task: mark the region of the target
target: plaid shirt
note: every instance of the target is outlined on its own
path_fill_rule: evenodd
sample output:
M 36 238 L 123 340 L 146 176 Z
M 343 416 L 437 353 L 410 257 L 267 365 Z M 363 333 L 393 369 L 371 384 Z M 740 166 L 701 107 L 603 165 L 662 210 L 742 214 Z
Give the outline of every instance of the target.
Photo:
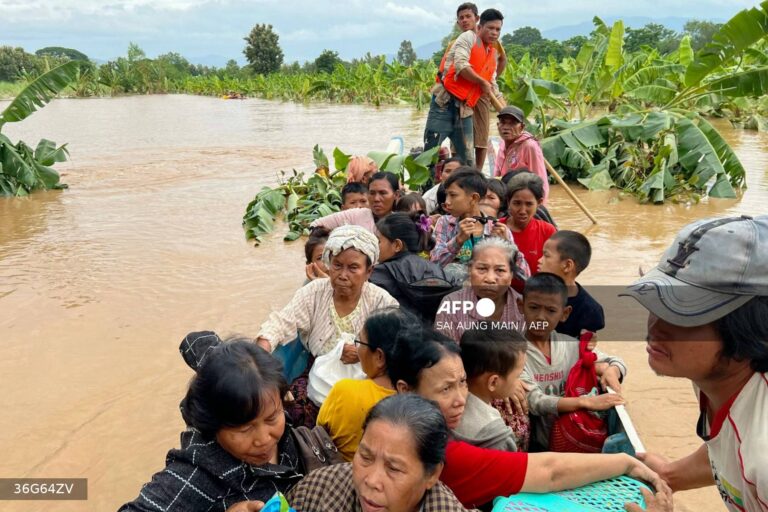
M 352 479 L 352 467 L 350 462 L 326 467 L 314 471 L 291 490 L 287 496 L 288 503 L 298 512 L 361 512 L 361 506 Z M 435 486 L 426 492 L 419 512 L 467 512 L 450 489 L 439 481 Z
M 443 215 L 438 220 L 435 226 L 434 233 L 435 245 L 430 254 L 430 261 L 437 263 L 444 266 L 455 261 L 461 249 L 463 244 L 459 244 L 457 237 L 460 231 L 458 219 L 451 215 Z M 516 264 L 523 274 L 527 276 L 531 276 L 531 271 L 523 255 L 518 251 L 516 258 Z M 492 236 L 493 223 L 487 222 L 484 227 L 483 237 L 487 237 Z M 507 235 L 507 240 L 514 244 L 514 239 L 512 233 L 505 224 Z
M 276 491 L 286 492 L 302 478 L 303 472 L 291 430 L 288 426 L 278 445 L 279 463 L 253 466 L 239 460 L 228 453 L 214 440 L 206 441 L 197 430 L 190 428 L 181 434 L 181 449 L 170 450 L 166 459 L 166 467 L 152 477 L 151 481 L 145 484 L 135 500 L 122 506 L 118 512 L 191 512 L 218 511 L 225 512 L 228 507 L 240 501 L 253 500 L 267 501 Z

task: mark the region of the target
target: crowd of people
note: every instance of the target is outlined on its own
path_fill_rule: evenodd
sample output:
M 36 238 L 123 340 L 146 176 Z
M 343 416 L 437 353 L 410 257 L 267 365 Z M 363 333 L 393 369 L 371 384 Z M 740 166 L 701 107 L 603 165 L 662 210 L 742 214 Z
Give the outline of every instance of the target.
M 480 13 L 469 2 L 458 7 L 457 22 L 464 32 L 448 49 L 441 65 L 425 131 L 426 148 L 452 139 L 455 156 L 442 155 L 424 194 L 405 190 L 395 174 L 379 171 L 371 159 L 356 156 L 349 164 L 340 212 L 315 220 L 305 246 L 306 281 L 282 309 L 272 312 L 252 339 L 222 339 L 212 332 L 191 333 L 181 342 L 180 353 L 196 373 L 180 406 L 186 428 L 179 448 L 169 451 L 165 465 L 121 511 L 257 511 L 278 491 L 296 511 L 443 512 L 491 508 L 494 498 L 523 492 L 550 493 L 624 475 L 648 482 L 654 492 L 642 491 L 648 511 L 672 511 L 672 492 L 716 484 L 729 510 L 768 512 L 768 217 L 707 219 L 685 227 L 657 266 L 625 291 L 648 310 L 648 363 L 658 374 L 691 379 L 699 399 L 701 448 L 682 460 L 670 461 L 657 454 L 570 453 L 556 443 L 559 422 L 573 412 L 604 419 L 607 411 L 625 402 L 621 387 L 629 369 L 620 357 L 599 351 L 593 334 L 606 326 L 602 307 L 576 279 L 590 265 L 591 245 L 582 233 L 558 229 L 547 207 L 549 187 L 540 146 L 526 130 L 523 110 L 509 105 L 497 114 L 502 142 L 492 178 L 480 173 L 488 145 L 489 94 L 498 94 L 493 80 L 507 62 L 497 42 L 504 16 L 493 8 Z M 570 375 L 580 361 L 594 372 L 597 385 L 574 397 L 566 392 Z

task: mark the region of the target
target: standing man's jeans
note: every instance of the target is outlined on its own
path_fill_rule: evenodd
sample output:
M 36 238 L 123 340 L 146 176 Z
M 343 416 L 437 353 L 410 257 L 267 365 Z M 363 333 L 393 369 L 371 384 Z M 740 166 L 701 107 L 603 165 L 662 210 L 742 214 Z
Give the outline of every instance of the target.
M 460 118 L 460 108 L 456 100 L 452 100 L 444 107 L 437 106 L 434 94 L 431 101 L 424 134 L 424 151 L 428 150 L 441 145 L 446 138 L 450 138 L 456 150 L 456 156 L 462 159 L 468 166 L 474 166 L 474 147 L 473 116 Z

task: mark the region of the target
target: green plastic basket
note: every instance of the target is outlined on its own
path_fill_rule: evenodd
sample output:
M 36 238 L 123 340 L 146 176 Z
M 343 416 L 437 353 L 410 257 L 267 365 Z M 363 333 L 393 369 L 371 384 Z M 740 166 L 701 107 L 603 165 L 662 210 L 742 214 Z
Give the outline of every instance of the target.
M 617 478 L 599 482 L 571 490 L 545 494 L 522 493 L 508 497 L 500 497 L 495 500 L 492 512 L 624 512 L 624 505 L 628 502 L 635 502 L 645 509 L 645 504 L 640 489 L 645 488 L 651 490 L 648 486 L 634 479 L 622 476 Z

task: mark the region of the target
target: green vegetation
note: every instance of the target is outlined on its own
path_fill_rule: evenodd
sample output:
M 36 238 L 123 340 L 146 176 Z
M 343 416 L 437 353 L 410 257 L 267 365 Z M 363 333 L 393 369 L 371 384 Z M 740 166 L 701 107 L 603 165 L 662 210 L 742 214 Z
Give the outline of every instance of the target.
M 695 202 L 702 194 L 731 199 L 745 184 L 745 171 L 731 148 L 704 116 L 733 115 L 737 112 L 749 113 L 753 122 L 760 121 L 768 90 L 768 61 L 766 57 L 768 26 L 768 1 L 760 7 L 742 11 L 720 28 L 706 46 L 694 54 L 690 36 L 684 36 L 675 52 L 665 55 L 646 45 L 636 52 L 627 52 L 624 26 L 621 20 L 610 27 L 595 17 L 595 31 L 576 56 L 557 61 L 526 58 L 510 64 L 500 82 L 506 98 L 535 117 L 545 155 L 566 177 L 579 182 L 591 189 L 619 188 L 636 195 L 641 201 L 662 202 L 667 198 Z
M 283 53 L 278 43 L 279 37 L 273 30 L 272 25 L 259 24 L 254 26 L 250 33 L 245 39 L 247 44 L 244 53 L 253 71 L 258 74 L 267 74 L 277 72 L 280 68 L 283 62 Z
M 276 188 L 264 187 L 248 205 L 243 220 L 243 226 L 248 240 L 253 240 L 257 245 L 261 243 L 263 236 L 272 232 L 278 218 L 283 217 L 289 225 L 289 231 L 283 240 L 291 241 L 309 233 L 310 222 L 340 210 L 341 202 L 340 190 L 346 182 L 346 169 L 351 157 L 337 148 L 333 151 L 334 171 L 329 171 L 329 161 L 324 151 L 316 145 L 313 150 L 313 159 L 316 170 L 308 177 L 302 172 L 293 171 L 289 175 L 283 170 L 278 177 L 279 184 Z M 371 152 L 367 155 L 376 162 L 379 169 L 395 173 L 408 185 L 415 188 L 429 180 L 429 167 L 436 161 L 439 147 L 416 156 L 391 154 L 384 152 Z
M 55 163 L 65 161 L 68 154 L 65 145 L 57 147 L 54 142 L 44 139 L 39 142 L 34 150 L 21 140 L 15 144 L 6 136 L 1 133 L 5 123 L 22 121 L 41 108 L 76 79 L 81 67 L 81 61 L 69 61 L 39 76 L 22 90 L 16 97 L 0 114 L 0 196 L 24 196 L 37 189 L 65 188 L 66 186 L 59 183 L 59 174 L 51 168 Z
M 546 40 L 534 27 L 522 27 L 502 38 L 510 62 L 498 82 L 507 102 L 521 106 L 530 117 L 530 129 L 539 135 L 548 160 L 568 178 L 592 189 L 616 187 L 636 195 L 641 201 L 660 202 L 666 199 L 693 201 L 706 194 L 716 197 L 734 197 L 745 184 L 744 169 L 708 119 L 715 117 L 726 118 L 736 126 L 752 129 L 768 129 L 768 0 L 757 7 L 744 10 L 722 25 L 696 20 L 689 22 L 681 35 L 654 23 L 634 30 L 619 21 L 609 27 L 597 17 L 591 34 L 561 41 Z M 247 37 L 244 53 L 250 63 L 242 68 L 233 59 L 223 68 L 196 67 L 179 54 L 169 53 L 150 59 L 136 44 L 130 44 L 126 55 L 99 66 L 82 60 L 82 53 L 67 48 L 46 48 L 30 55 L 20 48 L 0 47 L 0 80 L 16 79 L 24 86 L 68 59 L 79 59 L 72 81 L 58 92 L 78 96 L 168 93 L 186 93 L 223 96 L 240 95 L 299 102 L 315 101 L 374 104 L 412 104 L 421 109 L 428 105 L 441 50 L 430 60 L 416 60 L 410 41 L 402 41 L 396 60 L 370 54 L 346 63 L 332 50 L 323 50 L 313 62 L 284 64 L 278 38 L 270 25 L 256 25 Z M 0 85 L 0 92 L 15 93 L 18 86 Z M 297 175 L 291 186 L 307 183 Z M 457 35 L 455 27 L 444 43 Z

